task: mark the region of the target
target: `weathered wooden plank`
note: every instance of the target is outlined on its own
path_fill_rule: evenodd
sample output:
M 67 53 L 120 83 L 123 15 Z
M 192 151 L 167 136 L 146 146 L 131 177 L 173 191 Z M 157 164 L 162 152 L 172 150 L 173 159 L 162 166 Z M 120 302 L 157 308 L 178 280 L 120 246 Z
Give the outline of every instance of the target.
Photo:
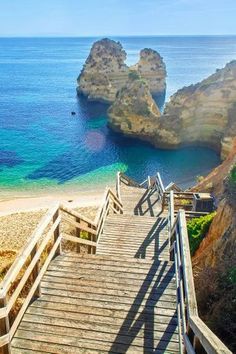
M 128 349 L 131 348 L 135 350 L 143 350 L 144 345 L 139 342 L 138 338 L 134 338 L 134 339 L 131 343 L 123 344 L 119 343 L 116 341 L 113 343 L 107 342 L 96 340 L 91 340 L 93 339 L 88 340 L 67 335 L 68 336 L 54 335 L 56 334 L 36 332 L 29 331 L 18 329 L 16 334 L 16 338 L 20 338 L 33 340 L 37 340 L 43 342 L 50 343 L 63 344 L 69 346 L 73 346 L 79 348 L 84 348 L 102 350 L 110 350 L 111 347 L 114 348 L 114 351 L 121 352 L 127 352 Z M 155 349 L 157 344 L 160 349 L 176 350 L 176 342 L 157 341 L 156 343 L 151 342 L 151 343 L 147 340 L 145 344 L 145 348 L 150 348 L 151 350 Z
M 49 294 L 52 290 L 54 294 L 71 297 L 74 297 L 78 299 L 91 300 L 95 299 L 98 301 L 110 302 L 114 303 L 114 302 L 126 304 L 131 304 L 135 301 L 137 305 L 145 304 L 145 306 L 153 307 L 156 306 L 166 309 L 176 309 L 176 305 L 175 302 L 166 301 L 162 300 L 159 300 L 159 294 L 153 295 L 153 299 L 149 297 L 149 294 L 141 294 L 135 298 L 122 295 L 117 296 L 110 294 L 101 294 L 85 293 L 70 289 L 74 286 L 65 286 L 63 289 L 63 286 L 59 287 L 59 284 L 53 284 L 55 283 L 50 284 L 42 282 L 42 294 Z
M 144 284 L 143 283 L 141 289 L 131 283 L 112 283 L 101 281 L 100 282 L 98 278 L 92 281 L 81 279 L 72 279 L 65 276 L 63 277 L 59 277 L 55 275 L 51 276 L 46 274 L 43 279 L 44 281 L 64 284 L 68 284 L 73 285 L 78 287 L 78 291 L 83 291 L 87 289 L 91 291 L 92 286 L 96 289 L 93 291 L 97 291 L 97 287 L 101 291 L 105 291 L 105 293 L 108 289 L 115 290 L 121 290 L 125 289 L 125 291 L 130 292 L 136 292 L 140 291 L 148 293 L 152 291 L 156 293 L 160 293 L 162 295 L 167 295 L 172 296 L 174 302 L 176 298 L 176 293 L 174 290 L 164 287 L 160 287 L 153 283 L 153 286 Z
M 135 331 L 130 328 L 131 331 L 122 330 L 118 337 L 116 333 L 119 333 L 119 329 L 117 327 L 115 332 L 110 330 L 108 332 L 104 330 L 104 326 L 100 326 L 100 330 L 96 331 L 90 327 L 91 328 L 83 328 L 82 330 L 79 328 L 74 328 L 68 324 L 68 326 L 58 326 L 58 324 L 51 324 L 26 322 L 25 321 L 21 323 L 20 329 L 23 330 L 40 332 L 54 335 L 72 336 L 89 340 L 89 339 L 112 343 L 116 341 L 117 343 L 126 344 L 135 339 L 135 343 L 140 346 L 144 346 L 144 337 L 145 339 L 145 345 L 152 347 L 154 341 L 162 340 L 165 341 L 178 342 L 178 335 L 173 333 L 164 333 L 156 332 L 152 331 L 151 333 L 147 331 L 144 336 L 139 334 L 140 331 L 138 326 Z
M 77 304 L 75 310 L 70 306 L 74 305 L 71 302 L 68 306 L 70 307 L 70 312 L 64 305 L 60 308 L 62 302 L 55 302 L 55 309 L 53 303 L 45 302 L 43 305 L 38 302 L 32 306 L 30 306 L 26 313 L 36 316 L 42 316 L 66 319 L 69 321 L 89 322 L 94 323 L 121 326 L 124 324 L 125 318 L 130 324 L 129 320 L 138 325 L 141 326 L 145 323 L 146 326 L 153 323 L 161 323 L 167 325 L 172 325 L 176 326 L 178 324 L 177 317 L 168 311 L 158 308 L 152 309 L 139 306 L 133 307 L 131 308 L 126 305 L 122 308 L 122 306 L 118 304 L 110 305 L 112 304 L 103 303 L 104 307 L 99 303 L 96 304 L 89 301 L 86 307 Z
M 37 323 L 49 325 L 58 326 L 83 330 L 83 329 L 93 331 L 109 333 L 117 334 L 122 326 L 115 324 L 97 323 L 86 321 L 86 318 L 82 321 L 75 320 L 71 320 L 64 318 L 52 317 L 48 316 L 44 316 L 29 314 L 25 314 L 24 318 L 24 322 Z M 148 322 L 144 322 L 138 321 L 133 323 L 131 328 L 128 321 L 123 323 L 123 327 L 125 331 L 129 331 L 129 335 L 136 335 L 138 332 L 138 336 L 142 337 L 146 336 L 153 336 L 153 332 L 157 332 L 162 333 L 162 332 L 169 333 L 177 335 L 178 333 L 176 324 L 162 323 L 157 322 L 153 323 L 152 321 Z
M 174 271 L 174 265 L 172 261 L 161 262 L 157 260 L 153 261 L 143 259 L 127 258 L 122 258 L 122 260 L 119 258 L 106 256 L 94 255 L 89 255 L 85 254 L 83 255 L 79 255 L 75 253 L 71 253 L 69 254 L 65 254 L 61 255 L 60 259 L 63 261 L 75 262 L 81 265 L 81 267 L 82 267 L 84 263 L 89 264 L 104 264 L 125 265 L 131 267 L 136 267 L 140 268 L 141 267 L 144 269 L 150 268 L 153 263 L 165 266 L 172 266 Z
M 45 351 L 37 350 L 37 352 L 34 350 L 29 349 L 21 348 L 20 345 L 18 348 L 14 348 L 12 345 L 11 352 L 13 354 L 37 354 L 35 353 L 40 354 L 52 354 L 52 352 L 47 351 L 47 352 Z M 24 345 L 27 346 L 27 348 L 28 348 L 28 343 Z M 23 341 L 26 343 L 29 341 Z
M 63 271 L 57 269 L 53 271 L 47 270 L 47 275 L 55 277 L 65 277 L 72 282 L 76 279 L 81 282 L 83 281 L 95 283 L 93 282 L 99 282 L 99 284 L 102 282 L 108 286 L 114 287 L 120 284 L 127 287 L 131 284 L 134 286 L 144 287 L 143 288 L 154 286 L 156 283 L 159 289 L 165 287 L 166 292 L 169 289 L 175 289 L 175 282 L 174 278 L 169 280 L 168 281 L 168 288 L 165 282 L 163 282 L 165 275 L 159 275 L 158 280 L 158 285 L 156 277 L 151 278 L 147 279 L 137 279 L 137 276 L 135 279 L 127 277 L 114 277 L 112 276 L 108 277 L 101 275 L 93 274 L 82 274 L 77 272 L 73 272 Z
M 161 290 L 157 291 L 155 288 L 151 288 L 149 292 L 145 290 L 139 289 L 135 291 L 124 289 L 113 289 L 98 287 L 100 288 L 93 289 L 86 287 L 81 287 L 77 284 L 66 284 L 55 282 L 50 280 L 50 281 L 43 280 L 42 285 L 44 287 L 52 289 L 57 289 L 73 291 L 78 292 L 82 296 L 86 296 L 86 294 L 93 295 L 107 295 L 111 296 L 120 297 L 120 298 L 125 297 L 138 300 L 137 299 L 141 298 L 144 300 L 148 299 L 149 300 L 161 301 L 166 302 L 171 302 L 170 306 L 174 308 L 177 306 L 175 305 L 176 297 L 173 295 L 164 295 Z
M 160 265 L 158 261 L 157 264 L 153 263 L 153 264 L 149 269 L 145 269 L 141 267 L 139 268 L 132 268 L 128 266 L 127 267 L 123 267 L 119 265 L 115 265 L 97 264 L 83 264 L 82 268 L 80 264 L 75 264 L 75 262 L 70 262 L 62 261 L 59 259 L 55 259 L 54 263 L 53 261 L 53 266 L 59 268 L 64 267 L 68 267 L 72 270 L 83 271 L 91 271 L 93 270 L 97 272 L 100 271 L 104 272 L 106 274 L 112 273 L 114 277 L 116 273 L 116 272 L 120 273 L 132 273 L 135 278 L 136 274 L 148 275 L 147 276 L 155 275 L 157 271 L 162 271 L 163 273 L 166 269 L 167 275 L 173 277 L 174 273 L 174 269 L 161 265 Z M 51 264 L 49 269 L 53 268 Z

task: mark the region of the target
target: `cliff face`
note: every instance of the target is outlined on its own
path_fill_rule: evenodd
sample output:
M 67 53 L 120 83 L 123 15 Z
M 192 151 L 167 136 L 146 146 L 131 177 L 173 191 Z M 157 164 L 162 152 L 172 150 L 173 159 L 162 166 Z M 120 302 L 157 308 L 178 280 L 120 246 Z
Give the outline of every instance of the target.
M 139 62 L 135 66 L 141 77 L 147 81 L 149 88 L 152 94 L 159 94 L 166 91 L 166 67 L 162 57 L 155 51 L 151 49 L 146 48 L 140 51 L 140 58 Z
M 120 43 L 107 39 L 102 40 L 94 43 L 80 75 L 79 74 L 78 81 L 79 85 L 77 89 L 78 94 L 82 94 L 88 97 L 88 99 L 98 101 L 112 102 L 115 98 L 117 92 L 127 81 L 129 69 L 125 62 L 126 58 L 126 54 Z
M 202 181 L 193 189 L 196 191 L 205 191 L 213 193 L 217 199 L 218 205 L 217 212 L 206 237 L 202 242 L 193 259 L 193 262 L 199 266 L 210 266 L 212 267 L 220 263 L 223 257 L 229 258 L 231 259 L 233 255 L 236 261 L 235 249 L 236 245 L 236 195 L 234 194 L 229 186 L 228 177 L 231 169 L 236 163 L 236 138 L 233 139 L 233 147 L 225 161 L 215 169 Z
M 125 63 L 126 57 L 126 53 L 123 49 L 121 43 L 108 39 L 102 39 L 102 40 L 95 42 L 86 61 L 81 73 L 78 78 L 78 86 L 77 90 L 78 94 L 83 94 L 91 100 L 112 103 L 115 99 L 118 91 L 127 84 L 130 68 Z M 165 82 L 166 74 L 165 65 L 161 57 L 157 52 L 150 49 L 141 50 L 140 57 L 140 61 L 135 66 L 136 70 L 146 79 L 150 87 L 150 89 L 154 94 L 163 93 L 166 87 Z
M 121 89 L 118 93 L 115 101 L 108 110 L 109 124 L 115 130 L 121 132 L 125 132 L 126 135 L 131 135 L 139 137 L 145 134 L 146 138 L 152 139 L 153 135 L 153 126 L 158 120 L 161 114 L 152 97 L 147 83 L 142 79 L 140 77 L 137 72 L 133 71 L 129 76 L 126 86 Z
M 195 85 L 184 88 L 171 97 L 170 101 L 166 106 L 164 113 L 164 117 L 168 124 L 172 126 L 173 135 L 178 137 L 178 144 L 189 144 L 198 143 L 211 146 L 222 152 L 222 157 L 225 157 L 232 147 L 232 137 L 236 135 L 236 61 L 233 61 L 217 72 L 201 82 Z M 177 144 L 169 141 L 170 146 Z
M 166 106 L 164 113 L 159 120 L 154 122 L 150 120 L 149 125 L 150 125 L 147 137 L 144 129 L 140 134 L 140 138 L 151 141 L 156 146 L 162 148 L 175 148 L 186 145 L 204 145 L 212 147 L 221 153 L 222 158 L 226 158 L 233 145 L 233 140 L 236 135 L 236 61 L 233 61 L 211 76 L 198 84 L 183 88 L 171 97 L 170 101 Z M 133 125 L 135 135 L 136 132 L 135 122 Z M 150 140 L 151 129 L 153 130 L 152 134 L 152 139 Z M 125 128 L 122 133 L 127 133 Z M 133 134 L 130 130 L 128 134 Z
M 235 251 L 236 247 L 236 139 L 234 139 L 234 144 L 232 149 L 226 160 L 197 186 L 195 190 L 201 190 L 212 191 L 218 199 L 218 208 L 207 235 L 200 245 L 192 260 L 195 277 L 196 292 L 198 303 L 199 311 L 202 318 L 210 327 L 233 352 L 236 352 L 236 342 L 235 338 L 236 324 L 236 309 L 235 305 L 236 293 L 236 255 Z

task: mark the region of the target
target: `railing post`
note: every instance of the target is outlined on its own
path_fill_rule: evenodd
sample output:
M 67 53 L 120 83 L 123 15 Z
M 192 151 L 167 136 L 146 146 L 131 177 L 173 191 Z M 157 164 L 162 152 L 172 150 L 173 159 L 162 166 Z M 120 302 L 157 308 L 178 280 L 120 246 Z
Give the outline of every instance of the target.
M 9 332 L 10 326 L 9 322 L 9 318 L 7 314 L 6 313 L 6 317 L 0 318 L 0 337 L 1 337 L 8 334 Z M 0 354 L 11 354 L 11 352 L 10 343 L 9 343 L 5 345 L 1 347 L 0 348 Z M 4 297 L 0 298 L 0 310 L 6 308 L 6 303 L 7 305 L 6 298 L 7 297 Z
M 38 260 L 32 272 L 32 282 L 34 283 L 39 273 L 40 269 L 40 260 Z M 37 252 L 38 248 L 38 242 L 37 242 L 31 253 L 31 260 L 32 260 Z M 41 288 L 40 284 L 39 284 L 36 290 L 34 295 L 36 296 L 34 297 L 40 297 L 41 295 Z
M 60 234 L 60 223 L 59 223 L 54 232 L 54 243 L 56 242 Z M 59 208 L 58 208 L 53 217 L 53 224 L 59 216 Z M 55 253 L 55 257 L 61 254 L 61 242 L 57 249 Z
M 76 229 L 75 234 L 76 232 L 76 237 L 79 238 L 81 237 L 81 229 L 77 228 Z M 76 247 L 77 254 L 78 253 L 80 253 L 80 244 L 78 243 Z M 80 218 L 75 218 L 75 220 L 77 223 L 81 223 L 79 222 L 81 221 Z

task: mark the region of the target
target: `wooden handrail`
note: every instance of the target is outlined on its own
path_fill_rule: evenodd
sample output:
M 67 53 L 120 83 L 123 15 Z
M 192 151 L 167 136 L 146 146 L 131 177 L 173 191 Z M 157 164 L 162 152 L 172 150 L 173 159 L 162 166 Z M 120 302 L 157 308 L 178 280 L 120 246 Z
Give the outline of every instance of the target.
M 41 220 L 39 224 L 26 244 L 21 250 L 10 268 L 7 273 L 0 285 L 0 298 L 4 297 L 15 280 L 28 258 L 36 244 L 41 238 L 44 231 L 51 222 L 53 217 L 58 210 L 58 204 L 56 206 L 50 209 Z
M 120 172 L 120 182 L 124 182 L 125 181 L 127 182 L 129 186 L 132 186 L 140 188 L 141 187 L 139 183 L 134 180 L 126 175 L 124 173 Z
M 120 172 L 118 172 L 116 178 L 116 194 L 119 200 L 121 201 L 121 197 L 120 184 Z
M 38 226 L 11 266 L 0 285 L 0 347 L 4 353 L 10 353 L 10 342 L 27 307 L 31 300 L 35 296 L 40 296 L 40 281 L 47 268 L 47 265 L 54 256 L 60 253 L 61 237 L 59 233 L 60 217 L 58 204 L 57 206 L 52 207 L 41 220 Z M 32 285 L 26 297 L 23 302 L 22 307 L 11 325 L 9 319 L 9 314 L 26 285 L 31 276 L 32 280 Z M 49 244 L 53 244 L 49 253 L 45 259 L 41 260 L 41 256 Z M 16 281 L 20 280 L 16 285 L 12 292 L 12 286 Z M 40 270 L 40 261 L 44 262 Z M 20 273 L 23 273 L 20 279 L 18 280 Z M 46 232 L 48 228 L 50 229 Z
M 123 207 L 121 202 L 118 198 L 113 192 L 110 188 L 106 188 L 103 198 L 103 201 L 100 208 L 99 209 L 96 217 L 95 222 L 97 226 L 97 243 L 99 242 L 100 236 L 103 230 L 103 225 L 104 227 L 105 220 L 110 210 L 111 210 L 115 213 L 123 213 Z
M 179 210 L 176 220 L 169 235 L 171 242 L 170 248 L 171 252 L 171 258 L 175 263 L 177 294 L 177 304 L 180 344 L 180 353 L 201 353 L 203 349 L 206 353 L 213 354 L 221 353 L 230 354 L 231 352 L 221 341 L 206 325 L 199 317 L 198 313 L 196 297 L 193 276 L 189 244 L 185 213 L 185 210 Z M 183 342 L 184 350 L 181 344 Z
M 85 222 L 85 223 L 89 224 L 94 227 L 96 228 L 96 223 L 78 212 L 70 208 L 69 208 L 64 204 L 60 204 L 60 210 L 61 210 L 70 215 Z
M 93 221 L 63 204 L 57 205 L 50 209 L 41 220 L 32 235 L 15 260 L 0 285 L 0 352 L 6 354 L 10 354 L 10 343 L 19 324 L 29 304 L 33 297 L 41 295 L 40 286 L 41 280 L 48 266 L 53 258 L 61 253 L 61 243 L 62 239 L 72 242 L 78 245 L 82 244 L 87 246 L 90 253 L 95 253 L 98 239 L 103 229 L 104 222 L 109 212 L 119 213 L 123 213 L 123 207 L 119 197 L 114 194 L 112 190 L 108 188 L 105 193 L 102 205 L 95 221 Z M 26 285 L 29 279 L 33 273 L 33 281 L 20 309 L 12 324 L 9 321 L 9 314 Z M 61 218 L 76 228 L 76 236 L 64 234 L 60 234 L 59 229 Z M 41 260 L 42 255 L 50 244 L 51 249 L 48 254 Z M 88 235 L 88 239 L 81 238 L 81 231 L 85 231 Z M 8 294 L 16 282 L 16 287 L 9 296 Z M 41 261 L 44 264 L 40 265 Z

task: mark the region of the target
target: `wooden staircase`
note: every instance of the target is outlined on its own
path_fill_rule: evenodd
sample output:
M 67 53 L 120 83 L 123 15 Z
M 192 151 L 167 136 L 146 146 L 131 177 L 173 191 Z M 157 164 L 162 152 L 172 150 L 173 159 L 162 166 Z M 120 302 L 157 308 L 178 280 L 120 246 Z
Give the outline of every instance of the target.
M 206 327 L 197 316 L 193 283 L 191 270 L 183 263 L 187 260 L 191 263 L 186 236 L 186 227 L 183 223 L 183 211 L 174 221 L 173 194 L 170 193 L 170 209 L 168 213 L 162 209 L 164 192 L 162 183 L 158 178 L 153 184 L 149 178 L 142 185 L 119 173 L 117 181 L 117 196 L 108 188 L 95 222 L 86 218 L 64 206 L 60 206 L 49 213 L 41 223 L 31 239 L 8 273 L 1 287 L 0 306 L 0 354 L 61 353 L 177 353 L 202 353 L 202 348 L 208 353 L 231 353 L 208 328 L 208 339 L 204 334 Z M 32 274 L 34 281 L 16 318 L 12 321 L 9 317 L 12 307 Z M 81 245 L 86 246 L 89 254 L 63 252 L 62 248 L 65 241 L 73 242 L 78 246 L 76 251 L 81 252 Z M 59 228 L 62 218 L 76 228 L 76 237 L 62 234 Z M 12 283 L 23 272 L 15 291 L 11 290 Z M 187 331 L 191 331 L 192 343 Z M 87 232 L 87 238 L 82 237 Z

